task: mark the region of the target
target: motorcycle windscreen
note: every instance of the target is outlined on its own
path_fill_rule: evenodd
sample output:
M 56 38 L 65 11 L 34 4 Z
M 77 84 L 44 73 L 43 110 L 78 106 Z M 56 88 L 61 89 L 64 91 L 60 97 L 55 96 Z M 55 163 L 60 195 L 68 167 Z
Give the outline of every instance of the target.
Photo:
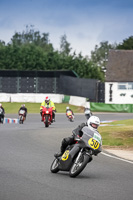
M 83 131 L 83 135 L 82 138 L 86 144 L 86 146 L 87 146 L 91 149 L 96 153 L 99 153 L 101 150 L 102 139 L 100 134 L 96 131 L 89 130 L 87 127 L 85 127 L 81 130 Z

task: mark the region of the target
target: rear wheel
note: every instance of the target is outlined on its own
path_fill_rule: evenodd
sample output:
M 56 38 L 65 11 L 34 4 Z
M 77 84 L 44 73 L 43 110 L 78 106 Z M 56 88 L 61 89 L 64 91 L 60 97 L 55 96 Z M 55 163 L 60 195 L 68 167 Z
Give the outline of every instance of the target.
M 50 169 L 52 173 L 57 173 L 59 170 L 59 162 L 57 158 L 55 158 L 51 165 Z
M 20 116 L 19 121 L 19 122 L 21 125 L 23 121 L 22 116 Z
M 75 161 L 71 168 L 69 172 L 70 177 L 75 177 L 81 173 L 86 166 L 89 160 L 90 159 L 88 155 L 85 154 L 85 155 L 82 154 L 76 164 Z

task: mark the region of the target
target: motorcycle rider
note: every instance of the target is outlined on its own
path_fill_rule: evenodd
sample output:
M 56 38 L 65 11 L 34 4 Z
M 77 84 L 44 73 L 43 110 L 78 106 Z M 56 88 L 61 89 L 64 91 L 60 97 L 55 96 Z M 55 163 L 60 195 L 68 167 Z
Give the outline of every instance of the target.
M 50 99 L 47 95 L 45 99 L 41 104 L 40 109 L 40 113 L 42 117 L 42 120 L 40 121 L 43 121 L 43 117 L 42 112 L 43 107 L 48 107 L 46 106 L 52 107 L 52 118 L 54 122 L 55 120 L 55 114 L 56 110 L 54 102 L 50 100 Z
M 25 120 L 26 119 L 27 113 L 27 107 L 26 109 L 25 104 L 22 104 L 18 112 L 19 115 L 20 110 L 24 110 L 25 111 L 24 116 Z
M 75 144 L 76 142 L 75 138 L 77 137 L 81 138 L 79 137 L 82 137 L 83 134 L 82 129 L 84 126 L 87 126 L 90 131 L 97 131 L 98 134 L 99 132 L 97 130 L 100 124 L 100 119 L 96 116 L 91 116 L 87 121 L 87 123 L 83 123 L 77 127 L 77 128 L 72 131 L 73 135 L 69 137 L 63 139 L 61 144 L 60 151 L 53 156 L 58 157 L 62 156 L 65 151 L 66 147 L 69 145 Z
M 4 119 L 5 111 L 1 103 L 0 104 L 0 111 L 1 119 L 1 123 L 3 123 Z
M 67 113 L 71 112 L 74 118 L 74 114 L 72 110 L 68 107 L 66 107 L 66 115 L 68 118 L 68 114 Z
M 85 107 L 84 110 L 85 115 L 86 119 L 88 119 L 93 115 L 90 109 L 91 108 Z

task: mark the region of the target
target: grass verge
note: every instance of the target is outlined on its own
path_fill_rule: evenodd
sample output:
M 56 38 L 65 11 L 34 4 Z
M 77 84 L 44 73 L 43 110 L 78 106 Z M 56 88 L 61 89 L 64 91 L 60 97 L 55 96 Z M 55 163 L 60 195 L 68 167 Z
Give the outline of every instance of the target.
M 28 112 L 29 113 L 39 113 L 40 111 L 40 107 L 41 103 L 13 103 L 15 102 L 11 103 L 10 102 L 6 103 L 8 102 L 3 102 L 2 105 L 4 107 L 6 115 L 7 114 L 14 114 L 18 113 L 18 111 L 22 104 L 25 104 L 26 108 L 27 106 Z M 65 103 L 59 104 L 55 103 L 56 109 L 58 113 L 65 113 L 66 109 L 67 106 L 71 108 L 72 109 L 74 113 L 82 113 L 84 112 L 84 108 L 82 107 L 72 105 L 70 106 L 69 104 Z
M 105 149 L 111 147 L 109 148 L 114 147 L 112 148 L 116 147 L 120 149 L 133 149 L 133 119 L 131 119 L 127 120 L 115 121 L 113 122 L 108 124 L 108 126 L 101 126 L 99 127 L 99 131 L 102 136 L 103 142 L 103 146 Z

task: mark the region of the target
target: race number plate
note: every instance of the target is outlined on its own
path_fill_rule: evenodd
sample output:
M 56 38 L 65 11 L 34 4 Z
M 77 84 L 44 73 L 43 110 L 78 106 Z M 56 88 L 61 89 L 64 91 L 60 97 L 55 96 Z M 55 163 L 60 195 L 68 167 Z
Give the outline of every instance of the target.
M 68 159 L 69 155 L 69 150 L 66 150 L 62 156 L 62 160 L 65 161 Z
M 97 149 L 99 148 L 99 144 L 97 140 L 96 142 L 96 140 L 92 138 L 88 140 L 88 144 L 92 147 L 90 148 Z

